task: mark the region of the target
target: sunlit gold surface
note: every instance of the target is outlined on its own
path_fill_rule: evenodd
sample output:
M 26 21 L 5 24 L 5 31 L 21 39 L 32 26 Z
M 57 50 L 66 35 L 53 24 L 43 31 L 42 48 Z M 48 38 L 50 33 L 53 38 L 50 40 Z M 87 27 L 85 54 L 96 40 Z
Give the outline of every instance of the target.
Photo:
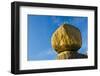
M 52 46 L 55 50 L 55 51 L 59 53 L 63 51 L 68 51 L 66 50 L 71 51 L 76 51 L 81 47 L 82 43 L 81 34 L 78 28 L 75 27 L 71 25 L 67 24 L 64 24 L 62 25 L 53 33 L 51 41 Z

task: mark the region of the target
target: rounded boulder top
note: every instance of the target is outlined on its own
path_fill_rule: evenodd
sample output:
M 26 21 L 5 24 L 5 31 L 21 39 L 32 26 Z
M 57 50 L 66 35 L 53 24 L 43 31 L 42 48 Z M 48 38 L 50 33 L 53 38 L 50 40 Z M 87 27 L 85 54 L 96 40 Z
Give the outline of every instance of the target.
M 73 26 L 69 24 L 63 23 L 65 24 L 63 24 L 57 28 L 53 34 L 52 33 L 51 44 L 53 48 L 53 50 L 54 48 L 56 52 L 59 53 L 65 51 L 78 51 L 78 49 L 80 49 L 82 45 L 82 39 L 80 30 L 74 26 Z

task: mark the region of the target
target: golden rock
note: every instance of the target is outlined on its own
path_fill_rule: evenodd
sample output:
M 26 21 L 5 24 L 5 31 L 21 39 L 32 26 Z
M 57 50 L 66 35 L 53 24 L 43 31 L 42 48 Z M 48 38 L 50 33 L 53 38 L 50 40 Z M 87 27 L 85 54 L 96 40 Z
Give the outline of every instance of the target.
M 82 39 L 81 34 L 79 29 L 71 25 L 67 24 L 64 24 L 60 26 L 53 34 L 51 39 L 51 43 L 53 48 L 53 50 L 54 48 L 57 53 L 68 51 L 74 51 L 74 52 L 78 51 L 78 48 L 79 50 L 82 44 Z

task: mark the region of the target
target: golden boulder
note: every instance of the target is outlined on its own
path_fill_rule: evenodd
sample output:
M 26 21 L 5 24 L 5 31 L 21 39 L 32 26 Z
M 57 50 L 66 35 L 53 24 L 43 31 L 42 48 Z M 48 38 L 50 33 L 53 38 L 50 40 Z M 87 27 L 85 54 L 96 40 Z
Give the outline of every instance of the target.
M 77 57 L 75 56 L 77 55 L 81 56 L 76 52 L 81 48 L 82 44 L 82 39 L 81 34 L 79 29 L 71 25 L 67 24 L 64 24 L 60 26 L 53 34 L 51 39 L 51 43 L 53 48 L 58 54 L 57 60 L 58 59 L 62 59 L 73 58 Z

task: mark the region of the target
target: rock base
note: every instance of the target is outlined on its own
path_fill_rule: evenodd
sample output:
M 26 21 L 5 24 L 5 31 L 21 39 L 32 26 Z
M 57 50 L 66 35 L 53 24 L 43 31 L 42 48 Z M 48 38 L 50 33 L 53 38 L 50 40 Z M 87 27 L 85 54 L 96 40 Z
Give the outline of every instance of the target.
M 83 58 L 87 58 L 87 55 L 81 54 L 77 52 L 69 51 L 66 51 L 59 53 L 57 57 L 58 61 L 60 58 L 61 60 L 64 59 L 74 59 Z

